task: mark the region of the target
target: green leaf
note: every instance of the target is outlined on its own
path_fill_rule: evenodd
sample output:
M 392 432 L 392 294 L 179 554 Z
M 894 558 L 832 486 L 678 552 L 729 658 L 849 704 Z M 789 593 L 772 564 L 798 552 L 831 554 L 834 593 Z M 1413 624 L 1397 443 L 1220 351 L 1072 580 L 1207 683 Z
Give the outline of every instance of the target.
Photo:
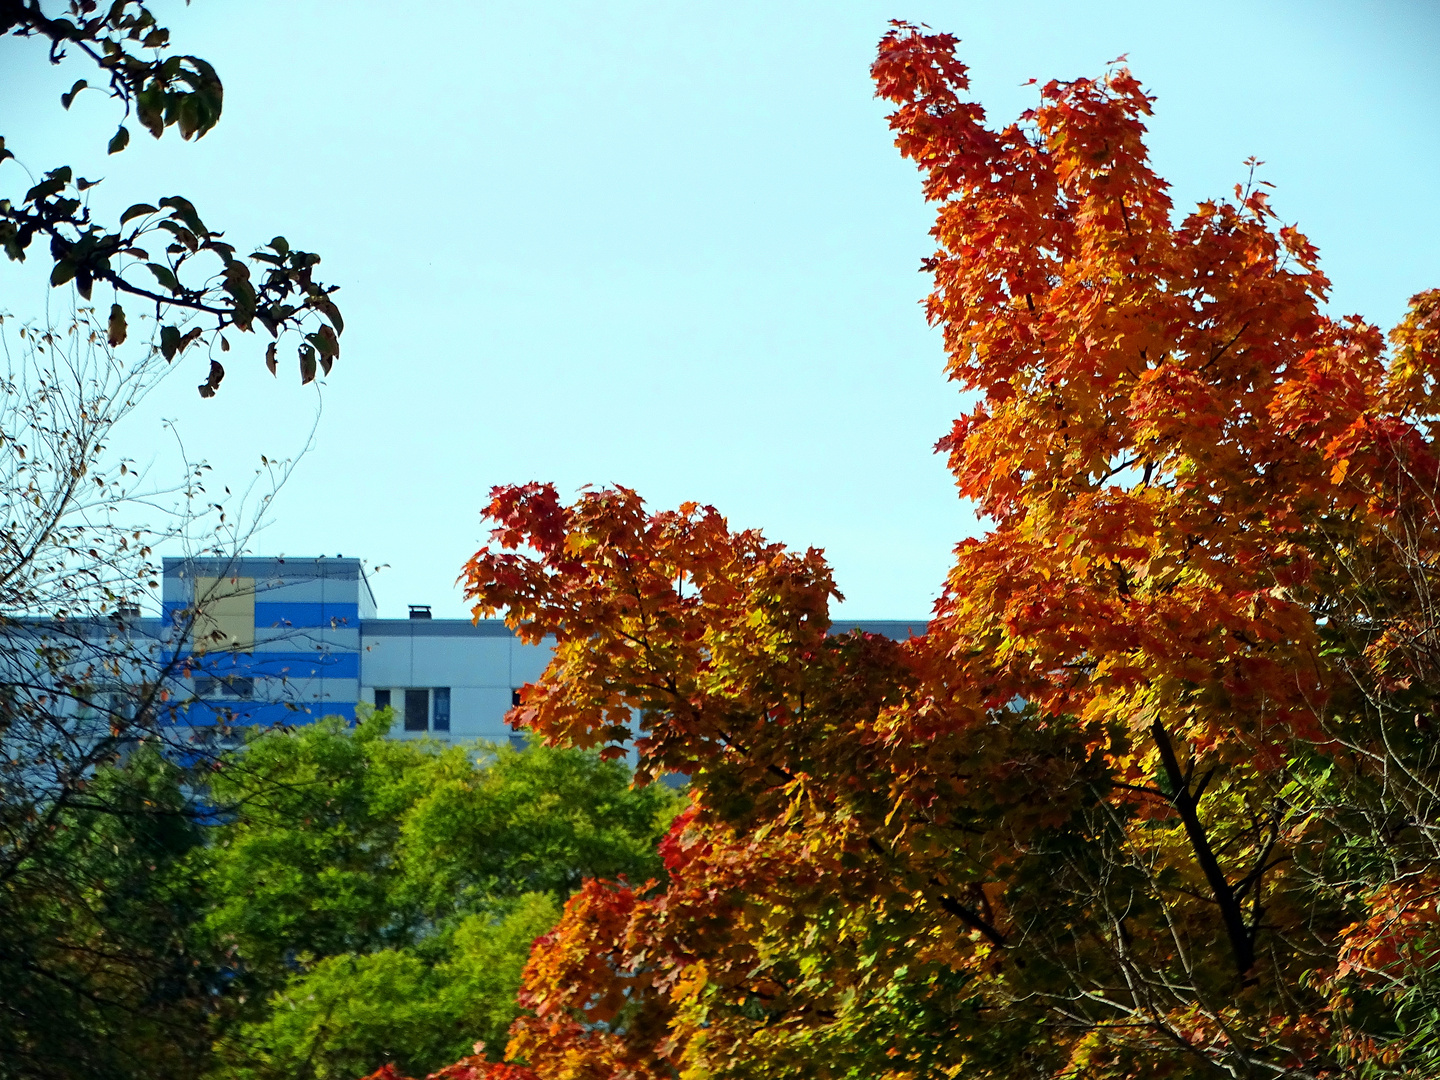
M 157 207 L 151 205 L 147 203 L 138 203 L 132 205 L 124 211 L 120 219 L 120 224 L 123 225 L 133 218 L 157 212 Z
M 54 288 L 67 283 L 75 277 L 77 270 L 77 265 L 67 260 L 63 260 L 56 263 L 52 271 L 50 282 Z
M 32 234 L 21 234 L 17 225 L 12 221 L 0 220 L 0 244 L 4 249 L 8 258 L 14 261 L 25 261 L 25 249 L 32 238 Z
M 159 207 L 172 209 L 174 216 L 179 218 L 198 236 L 202 234 L 208 235 L 209 231 L 200 220 L 193 204 L 188 200 L 179 196 L 173 196 L 160 199 Z
M 75 82 L 70 91 L 61 95 L 61 102 L 64 109 L 68 111 L 75 97 L 81 90 L 87 88 L 88 84 L 86 80 L 80 79 Z
M 114 154 L 123 151 L 128 145 L 130 137 L 128 130 L 124 125 L 120 125 L 116 133 L 109 142 L 107 153 Z
M 173 359 L 181 347 L 181 336 L 178 329 L 172 325 L 168 325 L 161 328 L 161 342 L 160 346 L 162 354 L 167 361 Z
M 267 346 L 265 363 L 272 376 L 278 375 L 278 363 L 276 355 L 277 346 L 275 342 L 272 342 Z
M 191 231 L 171 220 L 164 220 L 158 223 L 158 227 L 170 232 L 192 253 L 198 250 L 198 241 Z
M 189 140 L 199 129 L 201 120 L 200 113 L 200 106 L 196 99 L 196 95 L 192 93 L 181 96 L 176 111 L 176 117 L 182 138 Z
M 319 354 L 319 363 L 324 372 L 328 376 L 331 370 L 333 363 L 339 352 L 339 344 L 333 328 L 327 325 L 321 325 L 317 332 L 305 335 L 305 340 L 314 345 Z
M 162 135 L 164 127 L 164 111 L 166 103 L 166 94 L 162 85 L 158 80 L 153 80 L 136 95 L 137 119 L 156 139 Z
M 31 202 L 50 197 L 63 190 L 68 182 L 68 177 L 63 180 L 52 176 L 51 178 L 35 185 L 27 191 L 24 201 Z
M 164 265 L 151 262 L 146 264 L 159 283 L 169 289 L 174 294 L 178 295 L 182 290 L 173 272 Z
M 248 330 L 253 320 L 258 299 L 254 288 L 249 280 L 246 268 L 238 262 L 232 262 L 226 271 L 224 288 L 234 300 L 233 319 L 239 329 Z

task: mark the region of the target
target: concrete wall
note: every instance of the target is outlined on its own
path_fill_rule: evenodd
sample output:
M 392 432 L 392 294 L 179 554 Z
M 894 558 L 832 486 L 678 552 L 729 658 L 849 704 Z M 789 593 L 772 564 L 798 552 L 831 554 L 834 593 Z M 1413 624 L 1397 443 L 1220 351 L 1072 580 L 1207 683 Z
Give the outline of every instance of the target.
M 451 692 L 451 738 L 505 740 L 515 733 L 502 722 L 516 688 L 536 679 L 549 661 L 553 641 L 537 646 L 523 645 L 500 620 L 486 620 L 474 625 L 467 620 L 408 619 L 404 620 L 365 620 L 361 626 L 360 700 L 373 703 L 375 689 L 390 689 L 396 714 L 395 737 L 418 737 L 418 733 L 404 731 L 402 710 L 404 688 L 449 688 Z

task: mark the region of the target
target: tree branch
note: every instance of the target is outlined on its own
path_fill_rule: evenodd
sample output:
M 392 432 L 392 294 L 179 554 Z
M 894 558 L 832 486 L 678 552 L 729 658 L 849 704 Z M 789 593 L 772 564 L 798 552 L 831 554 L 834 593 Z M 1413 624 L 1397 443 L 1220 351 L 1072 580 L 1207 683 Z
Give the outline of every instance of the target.
M 1198 799 L 1210 777 L 1208 772 L 1195 793 L 1190 790 L 1188 776 L 1180 769 L 1169 734 L 1157 719 L 1151 728 L 1165 771 L 1174 791 L 1170 801 L 1180 816 L 1197 860 L 1220 910 L 1238 973 L 1243 976 L 1254 966 L 1255 958 L 1253 935 L 1246 922 L 1239 898 L 1228 882 L 1216 856 L 1204 826 L 1197 813 Z

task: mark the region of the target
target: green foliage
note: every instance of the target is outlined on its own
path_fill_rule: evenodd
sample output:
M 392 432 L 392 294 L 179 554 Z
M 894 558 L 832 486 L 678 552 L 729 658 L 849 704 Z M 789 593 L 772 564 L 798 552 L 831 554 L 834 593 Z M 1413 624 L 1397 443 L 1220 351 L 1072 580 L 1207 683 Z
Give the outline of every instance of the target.
M 680 803 L 664 786 L 632 790 L 628 768 L 582 752 L 390 740 L 388 709 L 352 727 L 334 717 L 304 728 L 255 731 L 245 747 L 222 757 L 206 792 L 196 791 L 191 774 L 148 743 L 104 769 L 56 816 L 49 837 L 0 884 L 0 1080 L 280 1080 L 361 1076 L 387 1061 L 421 1075 L 470 1052 L 478 1040 L 501 1052 L 532 941 L 554 925 L 564 901 L 586 876 L 664 877 L 655 846 Z
M 204 839 L 204 831 L 187 812 L 180 771 L 151 746 L 143 745 L 123 762 L 100 769 L 83 794 L 53 818 L 50 843 L 35 845 L 0 885 L 0 1000 L 5 1010 L 0 1027 L 0 1077 L 45 1080 L 83 1076 L 95 1080 L 144 1076 L 155 1080 L 195 1076 L 209 1055 L 208 1027 L 214 1022 L 222 984 L 221 960 L 201 928 L 206 896 L 193 859 Z
M 392 1062 L 403 1070 L 424 1074 L 471 1051 L 477 1041 L 503 1048 L 506 1030 L 515 1017 L 515 995 L 532 941 L 552 927 L 561 910 L 553 897 L 536 893 L 519 898 L 507 914 L 467 915 L 451 929 L 414 948 L 390 948 L 363 954 L 350 953 L 322 958 L 294 977 L 272 998 L 268 1017 L 241 1028 L 224 1049 L 239 1047 L 238 1064 L 217 1069 L 217 1075 L 333 1078 L 343 1080 L 363 1075 L 381 1062 Z
M 213 786 L 217 802 L 237 808 L 205 854 L 207 885 L 214 900 L 205 920 L 207 935 L 234 957 L 232 996 L 239 1014 L 220 1039 L 212 1077 L 297 1079 L 359 1076 L 387 1062 L 421 1075 L 468 1053 L 477 1040 L 502 1050 L 529 945 L 558 919 L 560 905 L 585 877 L 600 875 L 640 880 L 664 875 L 655 847 L 679 800 L 660 785 L 633 791 L 627 768 L 589 754 L 543 748 L 451 747 L 388 740 L 390 713 L 382 710 L 353 729 L 333 718 L 297 731 L 258 733 Z

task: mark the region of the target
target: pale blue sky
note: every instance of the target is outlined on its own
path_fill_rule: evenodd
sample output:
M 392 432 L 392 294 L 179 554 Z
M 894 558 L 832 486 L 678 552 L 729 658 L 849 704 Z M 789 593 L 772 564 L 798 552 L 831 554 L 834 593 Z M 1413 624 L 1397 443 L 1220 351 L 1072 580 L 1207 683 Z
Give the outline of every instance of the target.
M 189 8 L 160 0 L 178 48 L 211 59 L 226 83 L 225 119 L 198 145 L 137 137 L 123 156 L 104 159 L 117 108 L 98 94 L 82 95 L 68 117 L 56 99 L 77 75 L 49 69 L 33 45 L 0 44 L 0 108 L 8 144 L 34 172 L 68 161 L 105 180 L 95 202 L 106 207 L 183 192 L 240 247 L 278 234 L 324 255 L 325 279 L 343 285 L 344 355 L 325 387 L 317 443 L 280 499 L 262 553 L 357 555 L 390 566 L 374 580 L 383 615 L 426 601 L 446 617 L 464 613 L 453 578 L 483 537 L 477 514 L 491 484 L 545 478 L 569 493 L 584 483 L 632 485 L 656 508 L 695 498 L 788 544 L 825 547 L 853 618 L 925 615 L 960 537 L 979 528 L 931 448 L 961 405 L 919 311 L 929 220 L 913 169 L 895 154 L 866 71 L 888 17 L 904 17 L 955 33 L 992 120 L 1008 120 L 1035 100 L 1024 80 L 1097 74 L 1121 52 L 1158 100 L 1150 147 L 1180 206 L 1231 190 L 1250 154 L 1265 160 L 1277 211 L 1319 244 L 1338 308 L 1390 326 L 1413 291 L 1440 284 L 1440 2 L 1058 3 L 535 3 L 198 0 Z M 260 342 L 244 339 L 227 358 L 229 377 L 213 402 L 194 396 L 204 363 L 195 356 L 128 434 L 133 453 L 160 439 L 158 416 L 177 418 L 192 453 L 207 457 L 222 478 L 244 479 L 258 455 L 293 453 L 308 429 L 316 398 L 286 370 L 277 384 L 263 371 Z M 34 267 L 0 267 L 0 306 L 20 316 L 40 310 L 46 292 Z

